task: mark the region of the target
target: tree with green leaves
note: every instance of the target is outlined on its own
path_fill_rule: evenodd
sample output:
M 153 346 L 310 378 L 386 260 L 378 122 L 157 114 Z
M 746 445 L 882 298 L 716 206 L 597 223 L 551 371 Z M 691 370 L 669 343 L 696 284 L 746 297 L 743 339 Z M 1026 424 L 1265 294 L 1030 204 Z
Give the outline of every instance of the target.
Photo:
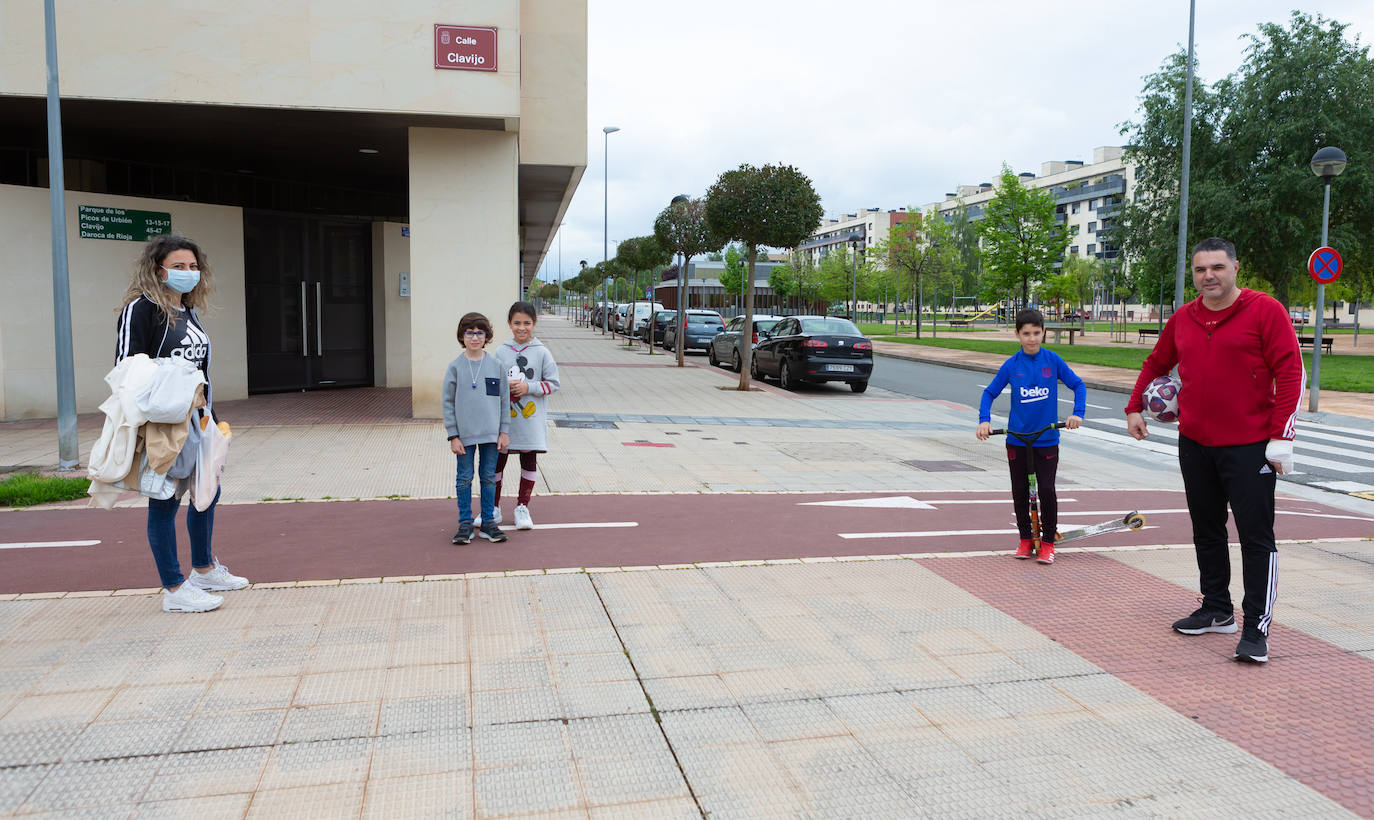
M 1105 283 L 1105 266 L 1103 261 L 1095 257 L 1086 257 L 1075 254 L 1066 254 L 1061 272 L 1066 276 L 1071 277 L 1073 288 L 1070 301 L 1080 311 L 1091 298 L 1095 287 Z
M 745 295 L 745 327 L 747 332 L 753 321 L 755 271 L 759 248 L 764 247 L 792 249 L 803 242 L 821 222 L 824 212 L 810 179 L 792 166 L 768 165 L 757 167 L 745 164 L 734 170 L 724 172 L 710 188 L 706 198 L 706 219 L 716 233 L 726 238 L 741 241 L 746 248 L 747 268 Z M 743 356 L 740 378 L 740 390 L 749 390 L 752 348 L 742 344 Z
M 1305 283 L 1305 260 L 1320 241 L 1323 185 L 1308 169 L 1316 149 L 1329 145 L 1357 150 L 1374 143 L 1374 62 L 1357 37 L 1348 36 L 1348 25 L 1295 10 L 1285 25 L 1266 22 L 1246 38 L 1245 60 L 1236 72 L 1209 88 L 1195 76 L 1189 212 L 1189 246 L 1208 236 L 1220 236 L 1235 242 L 1243 277 L 1265 281 L 1275 298 L 1287 305 Z M 1122 125 L 1132 145 L 1125 158 L 1135 165 L 1140 202 L 1127 206 L 1121 228 L 1122 241 L 1143 299 L 1153 299 L 1156 287 L 1146 277 L 1167 270 L 1166 294 L 1172 294 L 1176 247 L 1179 171 L 1185 55 L 1174 54 L 1145 83 L 1139 120 Z M 1374 166 L 1354 160 L 1333 184 L 1329 243 L 1350 259 L 1368 258 L 1374 233 Z
M 1058 312 L 1062 317 L 1065 305 L 1072 305 L 1077 299 L 1079 294 L 1077 277 L 1073 273 L 1065 272 L 1042 279 L 1037 285 L 1035 292 L 1042 305 L 1053 305 L 1058 308 Z
M 720 247 L 724 240 L 709 221 L 707 215 L 707 204 L 704 200 L 683 197 L 673 202 L 659 214 L 654 223 L 654 234 L 660 247 L 682 256 L 682 263 L 678 272 L 679 282 L 683 281 L 692 257 Z M 677 324 L 676 362 L 679 367 L 685 366 L 684 347 L 686 316 L 686 305 L 678 303 L 676 317 Z
M 899 272 L 898 285 L 905 287 L 912 297 L 913 315 L 916 319 L 916 336 L 921 337 L 920 318 L 924 293 L 928 287 L 935 288 L 945 283 L 959 264 L 960 256 L 953 226 L 933 208 L 923 214 L 918 212 L 891 226 L 887 238 L 875 246 L 870 252 L 872 258 L 887 268 Z
M 985 206 L 985 218 L 977 223 L 977 229 L 984 245 L 982 255 L 984 266 L 983 291 L 990 299 L 1018 292 L 1023 303 L 1029 300 L 1031 284 L 1042 280 L 1052 273 L 1054 264 L 1060 260 L 1068 243 L 1068 235 L 1056 222 L 1056 199 L 1049 190 L 1029 187 L 1005 163 L 993 197 Z
M 745 276 L 744 253 L 732 242 L 725 250 L 723 258 L 724 264 L 720 278 L 722 289 L 725 293 L 740 296 L 742 301 Z

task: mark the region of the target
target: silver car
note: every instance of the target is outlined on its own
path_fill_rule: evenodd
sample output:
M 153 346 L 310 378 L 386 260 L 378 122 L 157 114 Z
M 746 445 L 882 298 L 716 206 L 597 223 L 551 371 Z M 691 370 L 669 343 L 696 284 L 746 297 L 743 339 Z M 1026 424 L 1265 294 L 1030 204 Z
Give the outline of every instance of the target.
M 708 359 L 713 366 L 727 366 L 736 372 L 740 371 L 742 359 L 742 337 L 741 330 L 744 325 L 744 316 L 740 315 L 733 318 L 712 340 L 708 349 Z M 783 317 L 769 315 L 755 314 L 753 318 L 753 327 L 750 335 L 752 348 L 757 346 L 760 332 L 771 330 Z

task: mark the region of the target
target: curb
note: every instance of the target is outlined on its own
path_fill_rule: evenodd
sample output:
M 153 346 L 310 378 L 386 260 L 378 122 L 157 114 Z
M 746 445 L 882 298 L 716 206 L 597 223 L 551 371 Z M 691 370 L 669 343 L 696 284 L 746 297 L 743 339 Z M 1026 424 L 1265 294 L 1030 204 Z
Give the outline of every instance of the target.
M 952 360 L 935 357 L 875 350 L 873 355 L 883 357 L 936 365 L 978 372 L 996 373 L 1001 365 L 995 366 L 960 360 Z M 1095 389 L 1125 394 L 1129 395 L 1131 388 L 1121 385 L 1084 378 L 1084 384 L 1088 387 Z

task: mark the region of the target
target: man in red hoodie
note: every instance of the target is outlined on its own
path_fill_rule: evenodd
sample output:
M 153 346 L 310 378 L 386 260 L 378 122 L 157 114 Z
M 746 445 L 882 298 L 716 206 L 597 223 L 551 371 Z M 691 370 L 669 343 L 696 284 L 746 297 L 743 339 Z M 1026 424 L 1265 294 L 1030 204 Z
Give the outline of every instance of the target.
M 1285 307 L 1266 293 L 1236 287 L 1238 264 L 1233 243 L 1210 237 L 1192 249 L 1193 282 L 1200 296 L 1171 316 L 1143 367 L 1126 406 L 1128 430 L 1138 441 L 1148 436 L 1141 397 L 1148 383 L 1177 365 L 1182 385 L 1179 398 L 1179 460 L 1192 525 L 1202 593 L 1201 608 L 1172 625 L 1177 632 L 1190 635 L 1237 632 L 1229 588 L 1231 571 L 1226 524 L 1228 503 L 1237 524 L 1242 554 L 1244 628 L 1234 656 L 1237 660 L 1261 663 L 1268 660 L 1267 638 L 1276 593 L 1277 557 L 1273 531 L 1276 475 L 1293 471 L 1293 439 L 1305 374 L 1296 335 Z

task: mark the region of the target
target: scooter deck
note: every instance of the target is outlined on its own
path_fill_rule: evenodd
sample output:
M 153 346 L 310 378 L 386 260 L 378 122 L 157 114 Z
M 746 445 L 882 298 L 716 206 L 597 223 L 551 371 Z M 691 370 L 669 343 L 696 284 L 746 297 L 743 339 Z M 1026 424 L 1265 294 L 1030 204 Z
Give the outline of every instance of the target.
M 1122 517 L 1103 522 L 1082 527 L 1061 530 L 1057 533 L 1056 546 L 1065 542 L 1107 533 L 1143 528 L 1146 518 L 1135 510 Z

